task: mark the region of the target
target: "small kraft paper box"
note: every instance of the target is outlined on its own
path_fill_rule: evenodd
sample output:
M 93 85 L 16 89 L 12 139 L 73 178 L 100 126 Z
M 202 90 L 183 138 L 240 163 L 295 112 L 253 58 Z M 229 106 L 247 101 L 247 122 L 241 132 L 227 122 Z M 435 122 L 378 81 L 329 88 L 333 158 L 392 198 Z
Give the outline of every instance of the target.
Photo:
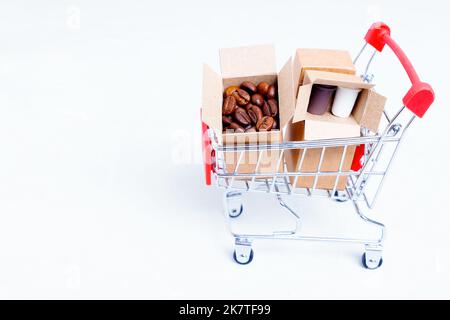
M 278 85 L 280 129 L 284 127 L 289 119 L 282 113 L 281 98 L 284 93 L 279 89 L 287 86 L 283 83 L 291 80 L 290 69 L 285 69 L 284 73 L 277 74 L 275 51 L 273 45 L 259 45 L 254 46 L 224 49 L 220 49 L 220 56 L 221 76 L 208 66 L 204 64 L 203 75 L 202 121 L 215 131 L 221 143 L 226 146 L 254 144 L 277 144 L 282 142 L 282 130 L 275 130 L 267 132 L 239 133 L 223 133 L 222 120 L 222 114 L 223 94 L 225 89 L 231 86 L 238 86 L 245 81 L 250 81 L 256 84 L 263 81 Z M 261 152 L 255 151 L 244 153 L 239 163 L 240 152 L 225 152 L 225 168 L 227 173 L 251 174 L 255 172 L 260 154 L 257 173 L 273 173 L 282 171 L 283 167 L 282 160 L 278 169 L 277 165 L 280 155 L 280 150 L 266 150 Z
M 359 76 L 331 72 L 315 71 L 305 71 L 303 83 L 298 90 L 294 114 L 292 122 L 296 123 L 301 121 L 305 121 L 305 134 L 312 133 L 308 140 L 336 138 L 354 137 L 353 132 L 356 132 L 357 127 L 361 126 L 373 132 L 377 132 L 386 101 L 386 98 L 373 90 L 374 84 L 365 83 Z M 313 115 L 307 112 L 312 89 L 315 84 L 328 85 L 345 88 L 361 89 L 350 117 L 346 118 L 340 118 L 331 114 L 331 109 L 321 116 Z M 321 126 L 320 131 L 317 126 L 326 121 L 326 124 Z M 359 136 L 359 127 L 358 132 L 357 136 Z
M 372 131 L 377 132 L 386 99 L 373 90 L 374 85 L 363 82 L 360 77 L 352 74 L 307 70 L 304 73 L 303 83 L 298 89 L 292 120 L 286 131 L 286 141 L 302 141 L 356 137 L 360 137 L 360 126 L 364 127 Z M 308 149 L 303 157 L 304 150 L 290 150 L 285 156 L 288 170 L 308 173 L 337 171 L 341 168 L 345 172 L 350 170 L 356 146 L 348 146 L 343 157 L 344 147 L 330 147 L 326 148 L 321 166 L 319 167 L 322 148 Z M 330 110 L 319 116 L 307 112 L 312 89 L 315 84 L 331 85 L 346 88 L 356 88 L 361 90 L 350 117 L 346 118 L 340 118 L 331 114 Z M 319 189 L 332 189 L 336 186 L 336 190 L 343 190 L 346 184 L 347 176 L 341 176 L 338 180 L 336 176 L 322 176 L 317 179 L 315 187 Z M 295 187 L 310 188 L 314 187 L 315 177 L 299 177 Z M 294 86 L 291 90 L 291 95 L 296 91 L 298 79 L 293 82 Z M 299 167 L 302 157 L 303 161 L 301 169 Z M 291 178 L 291 183 L 295 183 L 295 178 Z
M 327 49 L 315 49 L 301 48 L 296 50 L 296 52 L 293 63 L 294 80 L 301 84 L 303 83 L 304 75 L 305 71 L 311 70 L 333 72 L 354 75 L 356 74 L 356 69 L 353 63 L 351 56 L 348 51 Z

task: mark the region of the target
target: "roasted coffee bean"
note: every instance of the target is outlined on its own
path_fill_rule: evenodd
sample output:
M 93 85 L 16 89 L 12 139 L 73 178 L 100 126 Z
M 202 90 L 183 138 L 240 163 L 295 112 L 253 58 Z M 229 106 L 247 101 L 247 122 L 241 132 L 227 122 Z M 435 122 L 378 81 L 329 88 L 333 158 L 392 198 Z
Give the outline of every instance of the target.
M 273 126 L 274 120 L 273 118 L 269 116 L 265 116 L 259 120 L 256 126 L 257 130 L 261 132 L 264 131 L 269 131 L 271 130 Z
M 257 92 L 257 88 L 253 83 L 249 81 L 246 81 L 241 84 L 241 88 L 246 91 L 250 94 L 253 94 Z
M 269 104 L 270 110 L 270 116 L 275 117 L 278 113 L 278 104 L 276 100 L 275 99 L 271 99 L 267 101 L 268 106 Z
M 253 132 L 257 132 L 255 127 L 253 126 L 245 130 L 246 133 Z
M 246 109 L 247 113 L 251 107 L 254 106 L 252 103 L 247 104 L 244 108 Z
M 241 126 L 239 124 L 232 122 L 234 123 L 231 123 L 229 127 L 228 126 L 227 131 L 230 131 L 236 133 L 244 133 L 245 131 L 245 129 Z
M 228 87 L 225 91 L 225 97 L 231 96 L 233 93 L 234 92 L 238 89 L 240 88 L 237 86 L 230 86 L 232 87 Z
M 263 82 L 259 83 L 257 87 L 258 93 L 264 96 L 266 96 L 267 93 L 269 88 L 269 84 L 266 82 Z
M 273 85 L 270 85 L 268 89 L 267 96 L 266 94 L 267 99 L 275 99 L 277 94 L 276 89 L 277 88 Z
M 250 101 L 250 96 L 246 91 L 241 89 L 238 89 L 232 93 L 232 96 L 235 98 L 238 105 L 243 106 L 247 105 Z
M 263 116 L 263 114 L 261 110 L 258 106 L 254 105 L 251 105 L 247 110 L 247 112 L 253 124 L 256 124 Z
M 240 124 L 245 127 L 251 124 L 251 119 L 244 108 L 239 107 L 235 110 L 234 115 L 234 119 Z
M 256 105 L 261 107 L 264 103 L 264 97 L 262 95 L 258 94 L 254 94 L 252 97 L 252 103 Z
M 225 127 L 230 125 L 233 121 L 232 117 L 230 116 L 222 116 L 222 120 L 223 124 Z
M 264 116 L 271 116 L 271 113 L 269 104 L 265 101 L 264 102 L 264 103 L 262 107 L 261 108 Z
M 232 114 L 235 110 L 237 106 L 236 104 L 236 100 L 233 96 L 229 96 L 224 99 L 224 101 L 222 110 L 222 114 L 224 115 L 228 115 Z

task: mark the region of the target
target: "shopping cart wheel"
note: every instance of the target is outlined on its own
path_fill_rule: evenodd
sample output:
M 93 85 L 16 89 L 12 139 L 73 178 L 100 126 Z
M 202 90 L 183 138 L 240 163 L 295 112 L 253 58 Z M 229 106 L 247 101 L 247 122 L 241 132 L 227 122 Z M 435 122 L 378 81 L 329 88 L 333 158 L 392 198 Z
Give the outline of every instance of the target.
M 340 203 L 343 203 L 349 200 L 347 195 L 346 194 L 342 192 L 337 191 L 334 193 L 333 200 Z
M 380 256 L 371 256 L 364 253 L 362 257 L 362 262 L 363 266 L 367 269 L 374 270 L 378 268 L 382 265 L 383 261 L 382 257 Z
M 233 257 L 236 262 L 241 265 L 246 265 L 252 262 L 254 254 L 253 249 L 250 249 L 250 251 L 248 254 L 243 252 L 239 253 L 235 250 L 233 254 Z
M 242 214 L 243 210 L 243 205 L 242 205 L 238 208 L 230 208 L 229 213 L 230 218 L 236 218 L 240 216 Z

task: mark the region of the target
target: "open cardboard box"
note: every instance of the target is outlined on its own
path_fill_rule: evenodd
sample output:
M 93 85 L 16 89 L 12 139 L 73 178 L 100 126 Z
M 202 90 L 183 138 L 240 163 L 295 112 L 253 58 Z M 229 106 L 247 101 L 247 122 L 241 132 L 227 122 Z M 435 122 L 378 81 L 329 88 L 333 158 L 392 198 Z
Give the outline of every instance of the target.
M 292 120 L 286 131 L 286 140 L 291 141 L 317 140 L 338 138 L 359 137 L 361 126 L 375 132 L 377 131 L 385 103 L 386 98 L 376 93 L 373 89 L 373 85 L 365 83 L 358 76 L 349 74 L 309 70 L 305 70 L 303 83 L 298 89 L 298 93 L 294 103 L 295 107 L 291 108 Z M 362 89 L 356 102 L 351 116 L 347 118 L 340 118 L 333 116 L 329 109 L 323 116 L 312 115 L 307 112 L 311 91 L 314 84 L 334 85 L 339 87 L 354 88 Z M 302 168 L 298 168 L 304 150 L 290 150 L 285 153 L 287 167 L 290 172 L 298 171 L 308 173 L 338 171 L 340 167 L 343 172 L 350 170 L 356 146 L 349 146 L 346 150 L 341 166 L 341 160 L 344 149 L 343 147 L 330 147 L 326 149 L 322 163 L 319 169 L 321 149 L 311 149 L 307 150 L 303 161 Z M 315 188 L 322 189 L 334 189 L 337 176 L 319 177 Z M 315 178 L 311 177 L 300 177 L 295 187 L 313 187 Z M 342 176 L 337 183 L 337 190 L 344 190 L 346 182 L 346 177 Z M 293 87 L 289 89 L 291 105 L 292 107 L 292 95 L 296 91 L 298 81 L 294 81 L 295 77 L 293 73 Z M 291 183 L 296 179 L 290 177 Z
M 286 83 L 291 81 L 291 68 L 285 68 L 278 75 L 276 65 L 275 50 L 272 45 L 260 45 L 255 46 L 225 49 L 220 50 L 221 75 L 217 74 L 208 66 L 204 64 L 203 79 L 202 121 L 215 131 L 221 143 L 225 145 L 233 145 L 254 143 L 263 144 L 282 143 L 281 129 L 268 132 L 244 133 L 223 133 L 222 121 L 223 90 L 230 86 L 238 86 L 245 81 L 251 81 L 256 84 L 263 81 L 273 84 L 278 83 L 280 128 L 284 127 L 290 118 L 283 114 L 282 98 L 283 94 L 282 89 L 287 87 Z M 235 172 L 243 174 L 254 173 L 258 159 L 258 152 L 245 152 L 238 168 L 236 168 L 240 154 L 236 152 L 227 152 L 224 159 L 227 173 Z M 257 173 L 273 173 L 282 170 L 283 163 L 277 168 L 278 161 L 280 154 L 280 150 L 267 150 L 262 153 Z
M 331 72 L 317 71 L 305 71 L 303 84 L 299 88 L 292 122 L 296 123 L 301 121 L 305 121 L 305 131 L 309 122 L 313 126 L 315 122 L 324 122 L 322 133 L 316 130 L 306 132 L 304 140 L 310 140 L 359 136 L 359 127 L 361 126 L 366 128 L 373 132 L 377 132 L 386 100 L 387 99 L 373 90 L 374 85 L 366 83 L 358 76 Z M 315 84 L 333 85 L 338 87 L 349 88 L 362 89 L 355 104 L 351 116 L 347 118 L 341 118 L 333 116 L 330 109 L 322 116 L 311 115 L 307 111 L 312 89 Z M 309 132 L 310 136 L 306 135 Z

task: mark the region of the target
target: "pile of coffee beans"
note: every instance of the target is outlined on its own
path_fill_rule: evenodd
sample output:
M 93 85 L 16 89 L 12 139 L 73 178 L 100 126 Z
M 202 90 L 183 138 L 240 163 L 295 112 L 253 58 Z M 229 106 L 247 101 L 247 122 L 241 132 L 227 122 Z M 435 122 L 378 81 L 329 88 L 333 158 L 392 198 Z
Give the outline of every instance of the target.
M 249 81 L 245 81 L 239 86 L 232 86 L 227 88 L 224 93 L 224 100 L 222 110 L 222 118 L 224 133 L 262 132 L 278 129 L 279 117 L 279 112 L 277 96 L 277 89 L 275 85 L 270 85 L 266 82 L 262 82 L 257 85 Z

